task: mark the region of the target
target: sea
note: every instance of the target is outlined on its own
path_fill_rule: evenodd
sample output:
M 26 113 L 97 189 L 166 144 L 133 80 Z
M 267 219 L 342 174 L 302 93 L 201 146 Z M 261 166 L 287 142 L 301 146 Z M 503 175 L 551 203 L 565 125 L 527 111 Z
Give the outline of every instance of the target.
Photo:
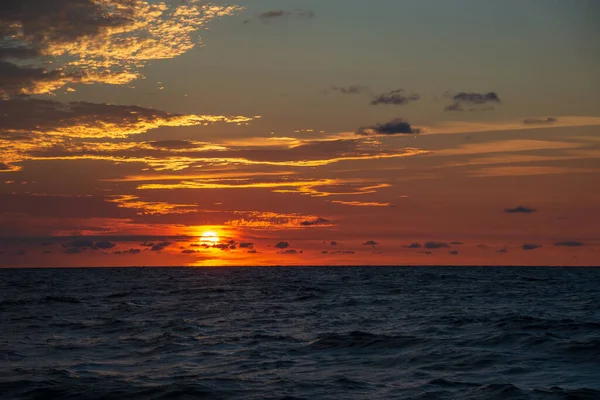
M 462 399 L 600 399 L 600 268 L 436 267 L 223 267 L 215 268 L 142 268 L 0 269 L 0 399 Z

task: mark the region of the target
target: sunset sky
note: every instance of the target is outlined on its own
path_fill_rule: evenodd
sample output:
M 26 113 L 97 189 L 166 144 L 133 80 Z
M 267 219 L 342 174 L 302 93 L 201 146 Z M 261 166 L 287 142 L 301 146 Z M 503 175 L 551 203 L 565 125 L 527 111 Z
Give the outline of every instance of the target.
M 457 265 L 600 265 L 600 3 L 596 0 L 246 0 L 237 2 L 110 0 L 2 0 L 0 10 L 0 266 L 301 265 L 434 264 Z

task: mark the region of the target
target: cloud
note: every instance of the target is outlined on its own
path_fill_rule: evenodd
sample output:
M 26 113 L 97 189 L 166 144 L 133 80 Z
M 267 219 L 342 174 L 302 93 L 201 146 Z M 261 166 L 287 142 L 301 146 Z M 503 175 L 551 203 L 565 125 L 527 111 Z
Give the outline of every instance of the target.
M 149 145 L 155 148 L 168 149 L 187 149 L 199 147 L 197 143 L 187 140 L 163 140 L 159 141 L 149 142 Z
M 404 120 L 400 118 L 396 118 L 386 123 L 373 125 L 375 126 L 361 127 L 356 133 L 359 135 L 367 136 L 376 135 L 384 135 L 407 134 L 416 134 L 420 133 L 420 128 L 413 128 L 409 123 Z
M 117 203 L 117 207 L 122 208 L 143 210 L 138 213 L 140 215 L 157 215 L 180 214 L 185 214 L 197 212 L 197 206 L 193 204 L 177 204 L 165 202 L 153 202 L 141 201 L 138 196 L 130 195 L 110 195 L 106 201 L 112 203 Z
M 242 218 L 227 221 L 225 225 L 258 229 L 298 229 L 307 228 L 312 226 L 327 227 L 334 226 L 330 221 L 321 217 L 294 213 L 281 213 L 253 211 L 233 211 L 234 214 L 243 216 Z
M 497 94 L 495 92 L 481 93 L 473 93 L 461 92 L 454 95 L 446 92 L 446 97 L 451 97 L 453 104 L 446 106 L 445 111 L 484 111 L 493 110 L 494 106 L 489 106 L 490 103 L 500 103 L 501 101 Z
M 298 9 L 290 11 L 284 10 L 272 10 L 261 13 L 256 16 L 256 19 L 264 23 L 269 23 L 274 20 L 281 19 L 293 18 L 298 19 L 310 19 L 314 18 L 315 14 L 314 12 L 309 10 Z M 250 23 L 250 19 L 243 22 L 246 23 Z
M 370 103 L 372 105 L 378 105 L 382 104 L 393 105 L 406 105 L 412 102 L 418 101 L 421 95 L 412 93 L 410 94 L 406 93 L 403 89 L 398 89 L 389 92 L 381 94 L 373 98 Z
M 425 248 L 430 249 L 447 248 L 450 246 L 446 243 L 442 242 L 429 241 L 424 244 L 424 245 Z
M 137 0 L 54 0 L 3 0 L 0 7 L 0 60 L 20 60 L 20 64 L 3 61 L 0 76 L 8 79 L 0 79 L 0 96 L 47 94 L 69 84 L 78 83 L 94 83 L 125 84 L 141 77 L 140 69 L 150 60 L 174 58 L 194 48 L 200 41 L 198 36 L 207 22 L 215 18 L 236 13 L 242 8 L 235 6 L 220 6 L 193 1 L 188 1 L 174 5 Z
M 169 242 L 168 242 L 164 241 L 166 242 L 157 243 L 152 245 L 151 247 L 151 251 L 160 251 L 169 246 L 173 243 Z
M 351 86 L 343 87 L 335 86 L 331 86 L 330 90 L 333 91 L 338 92 L 342 94 L 359 94 L 368 93 L 371 91 L 369 87 L 361 85 L 349 85 Z
M 326 219 L 319 217 L 313 220 L 308 220 L 302 221 L 301 220 L 300 225 L 305 226 L 322 225 L 325 224 L 329 224 L 330 221 Z
M 538 249 L 538 248 L 542 247 L 541 245 L 533 244 L 524 244 L 520 247 L 522 247 L 522 249 L 527 251 L 530 250 Z
M 85 239 L 81 238 L 83 239 L 77 239 L 70 242 L 68 242 L 63 245 L 64 247 L 83 248 L 93 248 L 95 243 L 91 240 L 89 239 Z
M 372 246 L 376 246 L 379 244 L 376 241 L 370 240 L 368 241 L 367 241 L 363 243 L 361 244 L 363 245 Z
M 458 255 L 459 253 L 459 251 L 457 250 L 456 250 L 449 251 L 449 254 L 454 255 Z
M 216 145 L 206 144 L 202 149 L 164 149 L 151 147 L 147 142 L 91 142 L 68 141 L 54 135 L 31 143 L 12 145 L 8 142 L 2 141 L 0 133 L 0 146 L 10 150 L 2 155 L 9 157 L 2 159 L 5 163 L 22 161 L 27 159 L 78 160 L 76 159 L 97 160 L 118 163 L 142 163 L 155 170 L 170 170 L 177 171 L 196 166 L 232 165 L 237 166 L 272 166 L 306 168 L 321 166 L 347 161 L 365 161 L 369 160 L 399 158 L 428 153 L 428 151 L 412 148 L 383 150 L 376 145 L 362 142 L 364 140 L 354 136 L 350 139 L 322 140 L 312 141 L 291 147 L 286 143 L 275 146 L 240 146 L 225 148 Z M 279 176 L 296 173 L 278 171 L 276 172 L 253 172 L 252 175 Z M 242 177 L 244 172 L 235 173 L 227 172 L 231 178 Z M 208 179 L 215 175 L 204 173 L 189 177 L 203 176 Z M 301 185 L 298 181 L 289 183 Z M 172 176 L 168 180 L 175 180 Z M 332 179 L 327 181 L 336 182 Z
M 394 205 L 390 203 L 372 202 L 350 201 L 333 200 L 332 203 L 352 206 L 359 207 L 387 207 L 394 206 Z
M 20 167 L 9 164 L 2 162 L 0 162 L 0 172 L 11 172 L 16 171 L 20 169 Z
M 336 241 L 331 241 L 330 244 L 332 246 L 337 246 L 338 244 L 338 242 Z
M 110 249 L 116 246 L 115 243 L 108 241 L 97 241 L 96 243 L 95 241 L 94 247 L 100 249 Z
M 522 121 L 526 125 L 550 125 L 555 124 L 558 120 L 557 118 L 553 117 L 548 117 L 544 118 L 529 118 Z
M 240 248 L 252 248 L 254 247 L 254 243 L 250 242 L 240 242 L 239 245 Z
M 532 213 L 537 211 L 536 209 L 528 207 L 522 206 L 516 206 L 518 207 L 510 208 L 505 208 L 504 211 L 506 213 L 525 213 L 527 214 Z
M 420 243 L 416 242 L 414 242 L 409 245 L 405 246 L 406 248 L 415 249 L 421 248 L 423 246 Z
M 285 249 L 289 247 L 290 246 L 288 242 L 283 241 L 276 243 L 275 247 L 279 249 Z
M 130 106 L 99 103 L 79 102 L 62 103 L 53 100 L 31 99 L 13 99 L 5 101 L 0 101 L 0 132 L 7 136 L 36 134 L 72 138 L 123 138 L 131 135 L 144 133 L 151 129 L 166 126 L 191 126 L 214 122 L 244 123 L 252 119 L 244 117 L 231 117 L 211 115 L 186 115 L 137 106 Z
M 600 170 L 592 168 L 577 168 L 563 167 L 541 166 L 515 166 L 513 167 L 499 167 L 485 168 L 473 171 L 469 173 L 469 176 L 474 177 L 491 177 L 514 176 L 524 176 L 547 175 L 557 175 L 573 173 L 598 173 Z
M 127 250 L 121 250 L 113 251 L 113 254 L 118 254 L 116 255 L 125 254 L 140 254 L 141 252 L 141 250 L 139 249 L 131 248 Z
M 282 254 L 301 254 L 304 252 L 302 251 L 298 251 L 294 249 L 288 249 L 281 252 L 279 253 Z
M 573 247 L 577 247 L 584 246 L 584 243 L 577 241 L 562 241 L 554 243 L 555 246 Z

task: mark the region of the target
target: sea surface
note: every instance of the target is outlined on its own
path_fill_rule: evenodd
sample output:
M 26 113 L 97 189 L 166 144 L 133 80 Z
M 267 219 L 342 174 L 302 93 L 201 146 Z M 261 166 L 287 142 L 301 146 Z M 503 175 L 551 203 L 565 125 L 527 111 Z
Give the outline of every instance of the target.
M 600 399 L 600 268 L 438 267 L 253 267 L 237 268 L 0 269 L 0 399 Z

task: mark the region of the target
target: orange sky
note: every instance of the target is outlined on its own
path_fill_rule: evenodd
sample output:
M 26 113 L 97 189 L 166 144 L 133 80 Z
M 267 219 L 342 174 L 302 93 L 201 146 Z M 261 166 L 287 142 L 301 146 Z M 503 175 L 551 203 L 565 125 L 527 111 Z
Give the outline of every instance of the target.
M 0 178 L 0 266 L 281 265 L 598 265 L 600 260 L 600 106 L 594 82 L 600 62 L 595 25 L 590 25 L 587 5 L 528 4 L 531 20 L 514 16 L 512 32 L 494 30 L 499 17 L 492 3 L 456 0 L 460 11 L 454 26 L 444 19 L 444 10 L 377 0 L 379 8 L 368 16 L 364 5 L 307 1 L 205 2 L 94 0 L 79 6 L 68 0 L 51 5 L 41 0 L 8 0 L 0 17 Z M 394 13 L 412 16 L 405 26 L 393 26 L 381 36 L 354 26 L 384 26 Z M 475 35 L 495 49 L 493 54 L 482 48 Z M 417 21 L 440 21 L 428 30 Z M 474 33 L 477 24 L 492 28 Z M 201 238 L 214 231 L 216 239 Z M 511 0 L 505 7 L 521 7 Z

